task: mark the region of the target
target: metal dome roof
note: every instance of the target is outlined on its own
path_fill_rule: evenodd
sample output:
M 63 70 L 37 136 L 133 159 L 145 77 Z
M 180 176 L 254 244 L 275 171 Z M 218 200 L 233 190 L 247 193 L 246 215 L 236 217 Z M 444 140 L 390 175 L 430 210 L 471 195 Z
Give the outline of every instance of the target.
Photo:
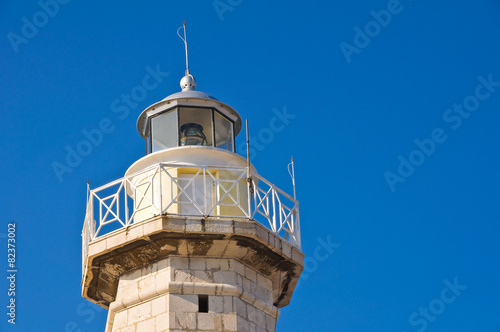
M 208 99 L 216 101 L 219 101 L 216 98 L 206 93 L 200 91 L 192 90 L 184 90 L 170 95 L 163 99 L 162 101 L 164 101 L 182 98 L 193 98 Z

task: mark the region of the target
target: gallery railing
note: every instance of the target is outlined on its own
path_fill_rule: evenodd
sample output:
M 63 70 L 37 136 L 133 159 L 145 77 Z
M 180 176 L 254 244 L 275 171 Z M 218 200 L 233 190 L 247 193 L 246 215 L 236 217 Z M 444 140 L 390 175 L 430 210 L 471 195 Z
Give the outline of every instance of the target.
M 125 227 L 126 228 L 156 215 L 219 217 L 253 219 L 268 227 L 273 233 L 283 238 L 297 248 L 301 249 L 300 234 L 299 209 L 298 201 L 259 175 L 251 176 L 248 167 L 199 166 L 161 163 L 154 166 L 92 190 L 88 189 L 86 214 L 82 235 L 82 244 L 83 264 L 85 264 L 89 244 L 101 236 Z

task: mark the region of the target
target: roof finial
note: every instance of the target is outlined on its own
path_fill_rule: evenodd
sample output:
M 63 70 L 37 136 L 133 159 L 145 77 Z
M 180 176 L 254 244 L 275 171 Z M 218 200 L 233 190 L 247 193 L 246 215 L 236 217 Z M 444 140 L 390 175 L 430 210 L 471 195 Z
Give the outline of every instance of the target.
M 182 89 L 185 90 L 195 90 L 196 85 L 196 81 L 192 75 L 191 75 L 189 70 L 188 55 L 188 48 L 186 30 L 186 21 L 184 20 L 181 27 L 178 28 L 177 32 L 178 36 L 182 39 L 185 45 L 186 63 L 186 68 L 185 75 L 181 80 L 180 84 Z M 179 33 L 179 31 L 182 27 L 184 31 L 184 39 Z

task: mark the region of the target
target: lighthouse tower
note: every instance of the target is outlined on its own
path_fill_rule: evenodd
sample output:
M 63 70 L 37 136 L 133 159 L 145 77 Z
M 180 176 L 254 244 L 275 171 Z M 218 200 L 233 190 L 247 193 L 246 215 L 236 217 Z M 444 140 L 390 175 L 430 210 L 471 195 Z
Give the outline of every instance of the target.
M 300 235 L 298 203 L 294 197 L 281 190 L 261 176 L 248 160 L 235 153 L 235 139 L 242 127 L 241 117 L 233 108 L 196 89 L 196 81 L 187 69 L 180 83 L 182 90 L 144 109 L 137 122 L 138 133 L 146 140 L 146 155 L 129 167 L 123 178 L 88 191 L 86 216 L 83 231 L 83 263 L 82 296 L 109 310 L 105 331 L 133 332 L 139 331 L 274 331 L 280 308 L 288 305 L 303 268 L 303 254 L 300 249 Z

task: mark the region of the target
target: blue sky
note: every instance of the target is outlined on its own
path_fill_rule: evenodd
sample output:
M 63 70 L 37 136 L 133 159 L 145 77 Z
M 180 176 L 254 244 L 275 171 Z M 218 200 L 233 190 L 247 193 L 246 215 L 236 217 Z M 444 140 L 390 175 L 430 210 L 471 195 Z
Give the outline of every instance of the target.
M 307 267 L 290 305 L 282 310 L 277 331 L 500 331 L 500 242 L 499 137 L 500 109 L 500 1 L 480 0 L 472 2 L 407 0 L 395 1 L 189 1 L 111 2 L 65 0 L 43 1 L 3 1 L 0 5 L 0 108 L 3 120 L 1 136 L 2 215 L 0 233 L 1 258 L 0 300 L 4 309 L 0 323 L 1 331 L 104 331 L 107 312 L 81 298 L 81 232 L 85 212 L 86 180 L 95 188 L 123 176 L 128 166 L 144 155 L 144 144 L 134 125 L 142 109 L 181 89 L 178 84 L 185 70 L 183 46 L 175 30 L 187 20 L 191 71 L 198 81 L 198 88 L 235 108 L 244 119 L 249 119 L 254 151 L 253 163 L 260 174 L 286 191 L 293 191 L 286 167 L 292 154 L 296 160 L 297 194 L 301 204 L 302 243 Z M 16 222 L 17 278 L 16 284 L 17 326 L 7 324 L 7 223 Z M 104 125 L 107 131 L 87 155 L 68 164 L 67 155 L 86 139 L 85 133 Z M 129 95 L 152 70 L 157 72 L 157 87 L 126 103 L 121 95 Z M 277 113 L 283 126 L 266 136 Z M 54 162 L 69 166 L 63 174 L 54 171 Z

